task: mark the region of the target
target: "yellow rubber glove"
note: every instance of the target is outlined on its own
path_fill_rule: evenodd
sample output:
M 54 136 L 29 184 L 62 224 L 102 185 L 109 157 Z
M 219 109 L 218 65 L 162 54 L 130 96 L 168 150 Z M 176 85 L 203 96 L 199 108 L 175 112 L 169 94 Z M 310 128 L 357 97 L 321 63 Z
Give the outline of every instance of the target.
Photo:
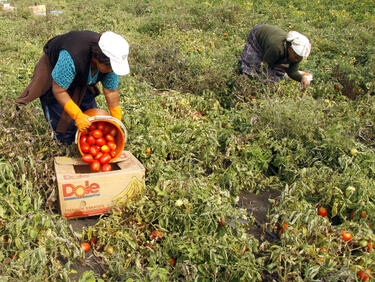
M 73 120 L 75 120 L 76 125 L 79 130 L 80 131 L 84 131 L 89 128 L 89 127 L 91 124 L 92 123 L 88 120 L 89 116 L 83 113 L 79 107 L 77 105 L 71 98 L 64 106 L 64 109 L 69 115 Z
M 115 117 L 116 118 L 121 121 L 122 117 L 122 111 L 120 106 L 117 106 L 117 107 L 109 109 L 110 111 L 111 116 Z

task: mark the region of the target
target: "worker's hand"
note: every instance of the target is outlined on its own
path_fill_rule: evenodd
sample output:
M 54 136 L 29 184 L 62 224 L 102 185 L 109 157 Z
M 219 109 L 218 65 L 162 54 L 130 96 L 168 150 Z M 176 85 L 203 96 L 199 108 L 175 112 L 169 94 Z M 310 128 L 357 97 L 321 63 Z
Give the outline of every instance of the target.
M 77 128 L 80 130 L 78 131 L 84 131 L 90 127 L 91 123 L 89 120 L 89 116 L 83 113 L 79 107 L 74 102 L 71 98 L 64 106 L 65 113 L 66 111 L 72 119 L 75 120 Z
M 76 119 L 75 120 L 76 125 L 79 131 L 83 132 L 87 130 L 90 127 L 91 123 L 89 120 L 89 116 L 81 112 L 81 113 L 78 114 Z
M 304 90 L 310 85 L 310 83 L 305 75 L 302 75 L 301 82 L 301 89 Z
M 121 121 L 122 117 L 122 111 L 120 106 L 118 106 L 116 107 L 108 109 L 110 110 L 111 117 L 112 116 Z

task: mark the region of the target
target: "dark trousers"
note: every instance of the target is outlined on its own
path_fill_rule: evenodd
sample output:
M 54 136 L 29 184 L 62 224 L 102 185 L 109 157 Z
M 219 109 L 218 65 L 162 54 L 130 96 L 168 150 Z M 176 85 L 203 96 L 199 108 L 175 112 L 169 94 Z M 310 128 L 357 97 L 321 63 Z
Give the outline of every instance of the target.
M 56 129 L 62 113 L 63 109 L 62 105 L 57 101 L 52 92 L 52 88 L 50 88 L 45 94 L 40 97 L 42 107 L 45 117 L 51 128 L 55 133 L 55 138 L 63 143 L 68 144 L 72 144 L 74 141 L 77 128 L 73 119 L 65 133 L 56 132 Z M 87 90 L 82 102 L 80 108 L 83 112 L 89 109 L 93 108 L 97 108 L 97 104 L 95 100 L 95 95 L 91 91 Z

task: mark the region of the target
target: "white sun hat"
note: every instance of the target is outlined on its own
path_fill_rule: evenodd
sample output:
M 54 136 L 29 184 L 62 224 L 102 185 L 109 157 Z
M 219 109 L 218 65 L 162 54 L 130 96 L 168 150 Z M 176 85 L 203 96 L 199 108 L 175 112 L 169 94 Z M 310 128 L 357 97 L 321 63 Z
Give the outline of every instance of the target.
M 291 46 L 294 52 L 298 55 L 304 58 L 308 57 L 311 51 L 311 45 L 309 40 L 307 37 L 300 33 L 295 31 L 290 31 L 287 35 L 287 36 L 286 40 L 291 43 Z
M 109 57 L 112 69 L 117 75 L 127 75 L 130 71 L 128 62 L 129 46 L 128 42 L 120 35 L 110 31 L 105 31 L 101 36 L 98 44 L 103 53 L 108 57 Z

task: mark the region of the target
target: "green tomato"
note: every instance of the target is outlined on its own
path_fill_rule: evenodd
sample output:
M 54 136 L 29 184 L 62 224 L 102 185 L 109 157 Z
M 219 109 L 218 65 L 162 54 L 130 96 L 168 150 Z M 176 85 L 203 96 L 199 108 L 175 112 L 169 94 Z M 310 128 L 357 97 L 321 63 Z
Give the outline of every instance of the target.
M 359 242 L 360 246 L 364 248 L 364 246 L 365 248 L 368 244 L 367 240 L 363 240 L 365 239 L 362 240 Z
M 350 197 L 351 196 L 356 192 L 356 188 L 352 186 L 348 186 L 346 189 L 345 193 L 346 197 Z

